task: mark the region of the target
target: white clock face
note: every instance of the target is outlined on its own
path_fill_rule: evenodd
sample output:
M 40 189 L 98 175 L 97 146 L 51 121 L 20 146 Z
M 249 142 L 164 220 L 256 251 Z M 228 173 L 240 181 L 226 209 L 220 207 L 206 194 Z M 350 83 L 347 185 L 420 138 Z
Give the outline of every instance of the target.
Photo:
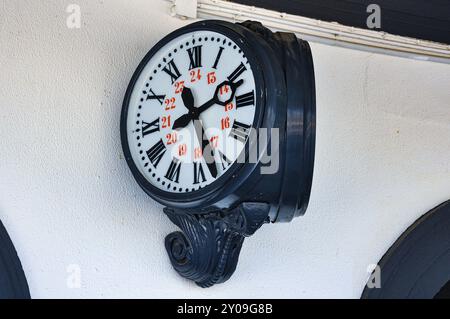
M 220 33 L 209 31 L 196 31 L 181 35 L 164 45 L 146 64 L 134 85 L 129 101 L 127 119 L 127 138 L 133 161 L 143 176 L 153 185 L 162 190 L 169 192 L 192 192 L 211 184 L 226 172 L 238 158 L 244 148 L 254 121 L 256 104 L 256 95 L 255 81 L 251 66 L 238 44 Z

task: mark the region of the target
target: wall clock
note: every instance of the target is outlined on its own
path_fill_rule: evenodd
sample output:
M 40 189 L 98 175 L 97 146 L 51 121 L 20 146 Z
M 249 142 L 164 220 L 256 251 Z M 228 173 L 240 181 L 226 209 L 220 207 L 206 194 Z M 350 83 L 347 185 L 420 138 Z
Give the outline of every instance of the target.
M 309 44 L 288 33 L 273 33 L 259 23 L 250 21 L 239 24 L 211 20 L 194 23 L 173 32 L 156 44 L 144 58 L 133 75 L 125 96 L 121 117 L 121 139 L 126 160 L 136 181 L 149 196 L 165 206 L 164 213 L 182 230 L 168 235 L 165 244 L 173 268 L 182 276 L 194 281 L 202 288 L 226 281 L 234 272 L 244 238 L 250 236 L 264 223 L 289 221 L 305 212 L 309 198 L 313 173 L 315 134 L 315 94 L 313 64 Z

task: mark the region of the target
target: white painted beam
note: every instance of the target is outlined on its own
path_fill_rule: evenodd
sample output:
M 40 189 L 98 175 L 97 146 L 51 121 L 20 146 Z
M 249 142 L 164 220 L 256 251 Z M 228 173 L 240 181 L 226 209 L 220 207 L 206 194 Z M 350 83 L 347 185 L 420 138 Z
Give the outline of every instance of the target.
M 265 26 L 278 31 L 293 32 L 299 37 L 305 40 L 367 51 L 400 56 L 421 60 L 427 60 L 450 64 L 450 45 L 389 34 L 388 33 L 346 26 L 333 22 L 329 22 L 283 13 L 251 6 L 243 5 L 221 0 L 176 0 L 174 3 L 176 12 L 178 6 L 183 7 L 189 3 L 190 7 L 194 1 L 197 6 L 195 14 L 188 16 L 186 12 L 192 13 L 193 10 L 180 9 L 181 16 L 193 18 L 210 19 L 221 19 L 236 22 L 248 20 L 254 20 L 262 22 Z

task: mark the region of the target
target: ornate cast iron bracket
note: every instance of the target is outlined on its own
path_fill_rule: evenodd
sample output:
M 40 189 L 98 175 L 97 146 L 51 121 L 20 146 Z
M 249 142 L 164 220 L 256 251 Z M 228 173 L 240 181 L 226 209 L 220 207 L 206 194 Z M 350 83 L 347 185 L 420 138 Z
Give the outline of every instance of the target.
M 226 281 L 235 271 L 244 238 L 253 234 L 267 220 L 269 205 L 262 203 L 243 203 L 236 208 L 227 212 L 223 211 L 217 211 L 200 214 L 189 214 L 169 208 L 164 209 L 165 214 L 182 230 L 169 234 L 165 239 L 165 244 L 172 266 L 181 276 L 194 281 L 201 287 L 205 288 Z

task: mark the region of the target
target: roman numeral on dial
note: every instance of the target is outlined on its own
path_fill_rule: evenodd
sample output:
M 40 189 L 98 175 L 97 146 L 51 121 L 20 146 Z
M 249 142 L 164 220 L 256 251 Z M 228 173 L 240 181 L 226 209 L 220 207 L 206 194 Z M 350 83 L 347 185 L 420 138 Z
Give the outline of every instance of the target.
M 238 108 L 250 105 L 254 105 L 254 91 L 252 90 L 253 91 L 237 96 L 236 97 L 236 108 Z
M 234 82 L 246 69 L 246 68 L 242 61 L 239 66 L 228 76 L 228 80 L 232 82 Z
M 231 164 L 231 161 L 227 158 L 225 154 L 223 154 L 219 149 L 218 154 L 219 152 L 219 156 L 221 163 L 223 171 L 224 170 Z
M 166 148 L 161 138 L 159 142 L 158 142 L 154 145 L 146 152 L 149 159 L 156 169 L 161 159 L 164 155 L 166 151 Z
M 250 131 L 250 125 L 245 124 L 237 121 L 235 120 L 233 124 L 232 128 L 230 132 L 230 136 L 231 136 L 237 140 L 243 142 L 243 144 L 246 140 Z
M 206 179 L 202 164 L 200 163 L 202 162 L 194 162 L 194 184 L 198 184 L 206 181 Z
M 212 67 L 212 68 L 217 69 L 218 64 L 221 57 L 222 53 L 224 49 L 224 47 L 220 47 L 213 66 Z
M 181 74 L 178 69 L 173 60 L 174 59 L 170 60 L 162 70 L 168 74 L 171 78 L 172 85 L 181 75 Z
M 142 123 L 142 133 L 143 137 L 144 137 L 149 134 L 156 132 L 160 130 L 159 122 L 159 118 L 157 118 L 157 119 L 149 123 L 148 123 L 144 121 Z
M 150 89 L 147 96 L 146 100 L 155 100 L 155 99 L 162 105 L 165 98 L 165 95 L 157 95 L 152 91 L 154 90 Z M 145 90 L 144 93 L 145 94 L 146 94 Z
M 180 162 L 177 158 L 173 158 L 171 163 L 170 164 L 165 176 L 168 179 L 173 182 L 179 183 L 179 179 L 181 166 L 181 160 Z
M 187 52 L 189 56 L 190 62 L 189 70 L 196 69 L 194 68 L 202 67 L 201 58 L 202 47 L 201 45 L 191 48 L 187 49 Z

